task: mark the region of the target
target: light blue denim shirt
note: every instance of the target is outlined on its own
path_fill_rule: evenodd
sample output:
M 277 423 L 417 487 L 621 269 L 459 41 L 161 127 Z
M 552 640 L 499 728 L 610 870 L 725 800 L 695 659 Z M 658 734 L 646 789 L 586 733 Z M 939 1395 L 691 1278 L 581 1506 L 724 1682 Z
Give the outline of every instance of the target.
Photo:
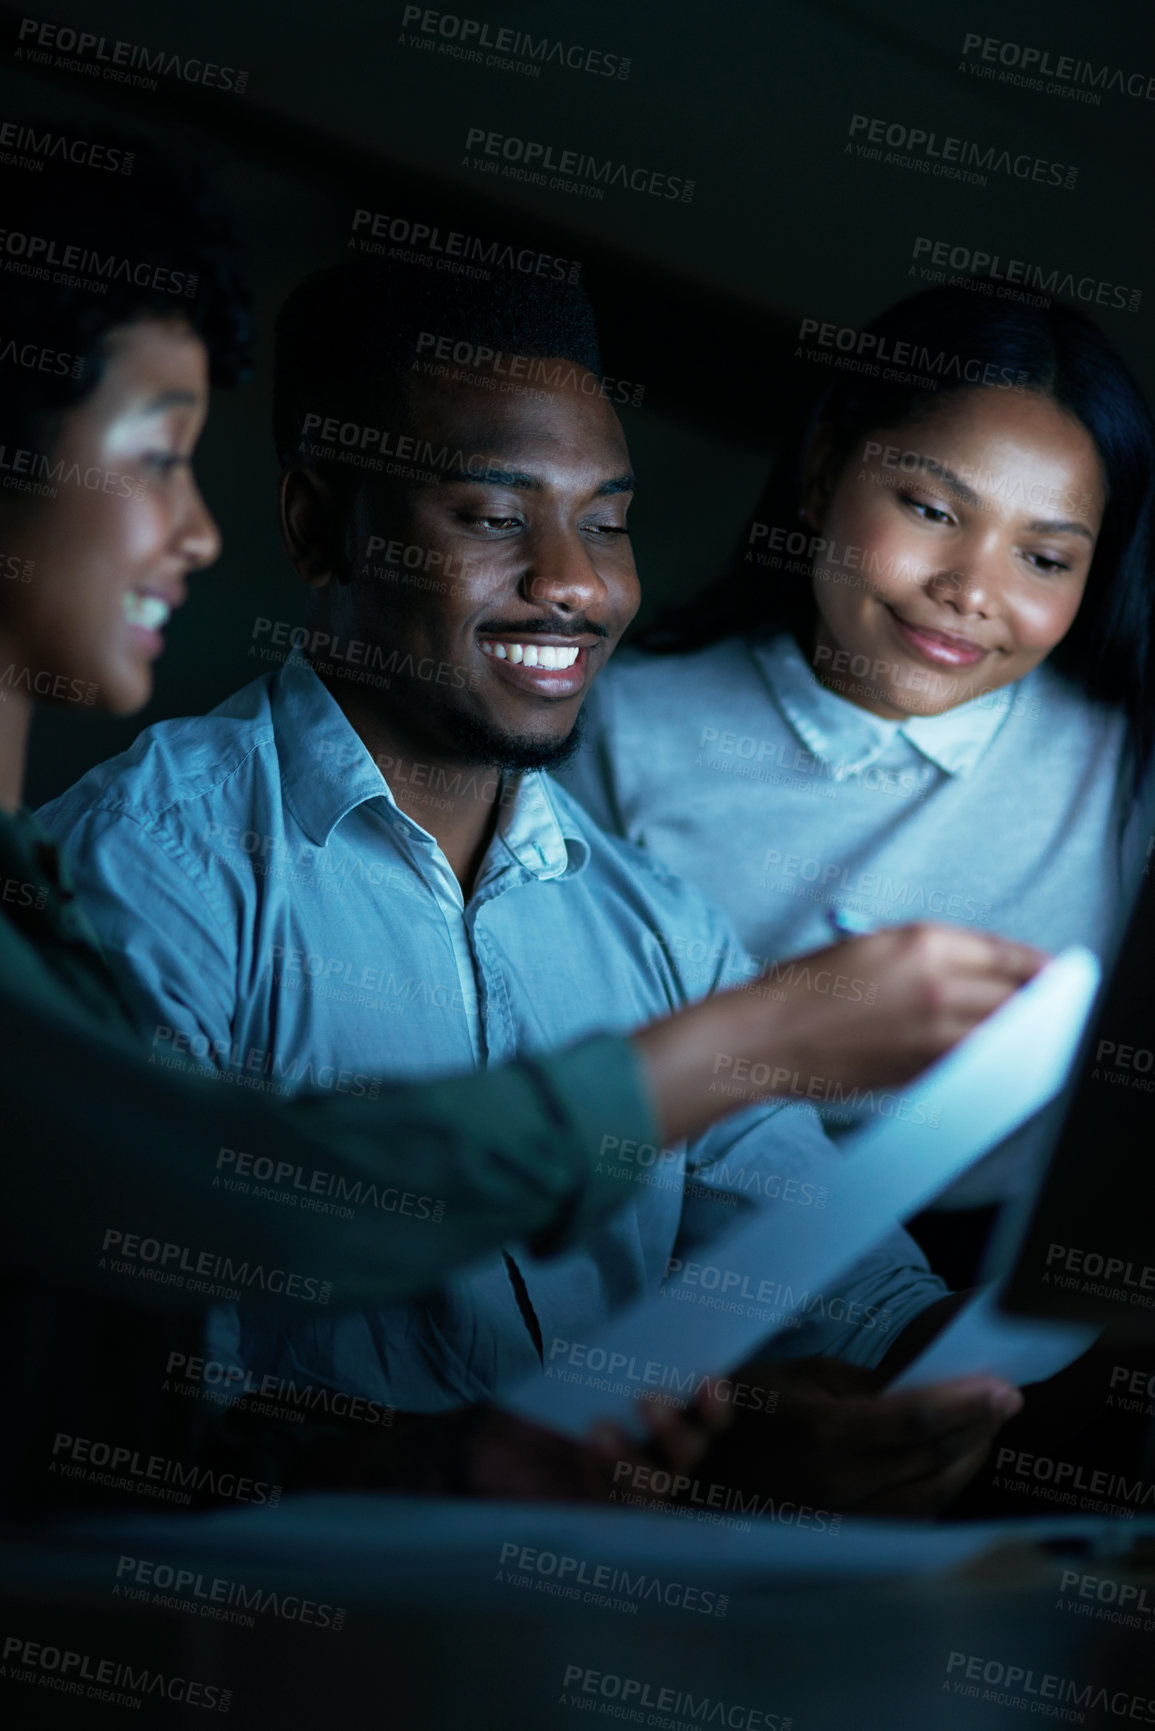
M 976 698 L 940 716 L 883 721 L 819 682 L 793 638 L 785 634 L 766 644 L 729 639 L 690 655 L 618 655 L 586 703 L 587 746 L 561 779 L 603 826 L 643 847 L 725 907 L 746 947 L 765 962 L 823 947 L 832 941 L 826 911 L 842 905 L 876 925 L 935 918 L 1013 937 L 1053 951 L 1078 941 L 1102 954 L 1138 882 L 1149 841 L 1150 799 L 1140 803 L 1122 834 L 1124 721 L 1119 711 L 1090 702 L 1045 663 L 1019 683 Z M 1037 1137 L 1030 1126 L 966 1174 L 944 1198 L 953 1206 L 980 1205 L 1016 1190 L 1029 1171 Z
M 562 1047 L 592 1030 L 626 1031 L 750 973 L 724 914 L 656 862 L 605 834 L 546 776 L 530 773 L 502 792 L 498 826 L 468 902 L 435 839 L 397 807 L 385 779 L 333 698 L 308 666 L 295 657 L 206 716 L 149 728 L 126 754 L 96 769 L 40 815 L 67 849 L 93 923 L 133 997 L 159 1062 L 176 1047 L 212 1065 L 230 1086 L 369 1090 L 375 1077 L 418 1078 Z M 658 1289 L 671 1257 L 684 1258 L 730 1224 L 755 1194 L 774 1197 L 806 1158 L 832 1154 L 809 1107 L 749 1107 L 657 1165 L 657 1151 L 607 1150 L 606 1158 L 637 1163 L 637 1198 L 564 1258 L 538 1261 L 521 1245 L 460 1276 L 423 1302 L 286 1326 L 248 1308 L 216 1337 L 254 1373 L 305 1377 L 411 1409 L 430 1410 L 483 1396 L 541 1368 L 534 1330 L 548 1359 L 557 1341 L 586 1342 L 612 1313 Z M 824 1351 L 873 1366 L 904 1323 L 945 1291 L 907 1235 L 898 1231 L 831 1294 L 819 1294 L 805 1324 L 784 1338 L 783 1354 Z M 416 1169 L 410 1201 L 415 1230 L 436 1230 L 436 1198 L 425 1198 Z M 266 1206 L 319 1204 L 287 1195 L 266 1183 Z M 244 1166 L 229 1153 L 217 1177 L 235 1183 Z

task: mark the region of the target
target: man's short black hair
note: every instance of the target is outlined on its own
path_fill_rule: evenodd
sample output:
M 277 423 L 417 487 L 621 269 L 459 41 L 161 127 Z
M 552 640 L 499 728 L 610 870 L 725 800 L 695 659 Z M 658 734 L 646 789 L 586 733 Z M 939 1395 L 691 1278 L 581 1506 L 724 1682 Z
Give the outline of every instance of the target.
M 230 218 L 217 203 L 204 172 L 146 141 L 100 128 L 85 141 L 94 147 L 85 162 L 70 161 L 65 133 L 57 121 L 19 121 L 21 146 L 15 154 L 29 166 L 0 166 L 0 211 L 4 212 L 0 256 L 0 432 L 5 442 L 34 449 L 50 447 L 59 416 L 85 399 L 99 384 L 107 356 L 106 338 L 111 331 L 146 316 L 183 319 L 207 345 L 213 383 L 236 384 L 250 371 L 253 334 L 251 293 Z
M 567 361 L 601 378 L 602 365 L 592 308 L 580 285 L 496 272 L 489 281 L 359 256 L 313 274 L 293 290 L 277 315 L 275 352 L 274 433 L 279 459 L 287 467 L 305 457 L 307 417 L 335 418 L 342 423 L 380 428 L 383 414 L 403 402 L 407 378 L 418 358 L 432 355 L 431 337 L 457 346 L 460 357 L 482 346 L 505 356 L 549 357 Z

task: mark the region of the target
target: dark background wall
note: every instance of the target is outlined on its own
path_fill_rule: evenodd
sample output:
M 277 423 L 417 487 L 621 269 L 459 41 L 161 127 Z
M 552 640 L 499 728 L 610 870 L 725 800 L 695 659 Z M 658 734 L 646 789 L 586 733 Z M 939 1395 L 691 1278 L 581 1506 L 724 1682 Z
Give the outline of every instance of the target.
M 909 274 L 918 235 L 1141 291 L 1137 310 L 1099 309 L 1096 316 L 1151 390 L 1155 387 L 1155 258 L 1151 214 L 1155 101 L 1108 88 L 1096 104 L 979 75 L 971 35 L 1141 78 L 1155 80 L 1155 17 L 1148 0 L 1091 6 L 980 0 L 700 4 L 468 0 L 452 15 L 630 61 L 624 79 L 547 63 L 536 78 L 439 54 L 436 28 L 415 48 L 403 5 L 371 0 L 266 5 L 214 0 L 175 10 L 142 0 L 37 0 L 37 19 L 248 72 L 243 94 L 163 75 L 152 92 L 21 57 L 20 11 L 0 7 L 0 118 L 47 114 L 78 132 L 103 120 L 166 138 L 215 164 L 246 231 L 263 335 L 256 380 L 242 392 L 219 394 L 197 466 L 226 542 L 220 564 L 197 580 L 159 668 L 155 699 L 145 714 L 122 723 L 45 714 L 37 723 L 28 797 L 39 804 L 158 718 L 207 708 L 262 670 L 248 655 L 256 616 L 298 619 L 301 604 L 274 526 L 275 470 L 268 433 L 269 331 L 277 302 L 299 275 L 342 254 L 356 207 L 486 233 L 581 261 L 600 313 L 608 373 L 645 385 L 644 404 L 622 411 L 642 488 L 632 517 L 648 612 L 712 576 L 740 533 L 789 408 L 821 387 L 824 370 L 796 357 L 802 318 L 857 325 L 920 282 Z M 612 187 L 597 201 L 474 170 L 465 137 L 472 126 L 695 182 L 691 203 Z M 1077 168 L 1072 190 L 992 171 L 984 187 L 857 155 L 849 133 L 855 114 Z

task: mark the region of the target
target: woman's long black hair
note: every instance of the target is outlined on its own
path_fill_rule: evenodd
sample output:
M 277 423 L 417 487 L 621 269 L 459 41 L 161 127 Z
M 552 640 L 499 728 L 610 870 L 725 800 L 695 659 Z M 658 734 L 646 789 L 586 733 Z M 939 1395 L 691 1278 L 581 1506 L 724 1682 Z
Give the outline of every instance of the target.
M 905 366 L 839 373 L 776 459 L 740 547 L 723 576 L 690 603 L 664 614 L 637 641 L 652 653 L 687 652 L 729 636 L 768 637 L 788 628 L 805 641 L 815 612 L 807 561 L 783 555 L 767 565 L 746 557 L 751 548 L 802 546 L 800 512 L 810 453 L 820 427 L 829 441 L 828 476 L 837 475 L 865 434 L 926 417 L 945 396 L 961 389 L 1028 390 L 1046 395 L 1083 425 L 1098 451 L 1109 493 L 1085 595 L 1070 632 L 1048 659 L 1089 696 L 1123 709 L 1129 724 L 1136 776 L 1146 767 L 1155 739 L 1155 577 L 1152 520 L 1155 507 L 1155 425 L 1142 393 L 1124 361 L 1086 315 L 1063 305 L 1033 306 L 996 296 L 993 284 L 975 281 L 923 291 L 893 305 L 864 329 L 879 341 L 859 348 L 905 356 Z M 938 371 L 935 388 L 925 381 Z

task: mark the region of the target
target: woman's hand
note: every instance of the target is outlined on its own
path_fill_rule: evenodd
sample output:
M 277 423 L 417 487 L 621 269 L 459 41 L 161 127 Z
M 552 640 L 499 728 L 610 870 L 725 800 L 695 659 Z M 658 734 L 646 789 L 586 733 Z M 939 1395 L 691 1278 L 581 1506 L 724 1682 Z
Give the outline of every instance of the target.
M 749 985 L 723 991 L 644 1030 L 633 1038 L 649 1076 L 666 1141 L 695 1133 L 741 1105 L 768 1098 L 827 1098 L 831 1083 L 846 1089 L 898 1085 L 911 1079 L 946 1052 L 1039 971 L 1048 957 L 1033 947 L 952 926 L 923 924 L 890 928 L 779 964 Z

